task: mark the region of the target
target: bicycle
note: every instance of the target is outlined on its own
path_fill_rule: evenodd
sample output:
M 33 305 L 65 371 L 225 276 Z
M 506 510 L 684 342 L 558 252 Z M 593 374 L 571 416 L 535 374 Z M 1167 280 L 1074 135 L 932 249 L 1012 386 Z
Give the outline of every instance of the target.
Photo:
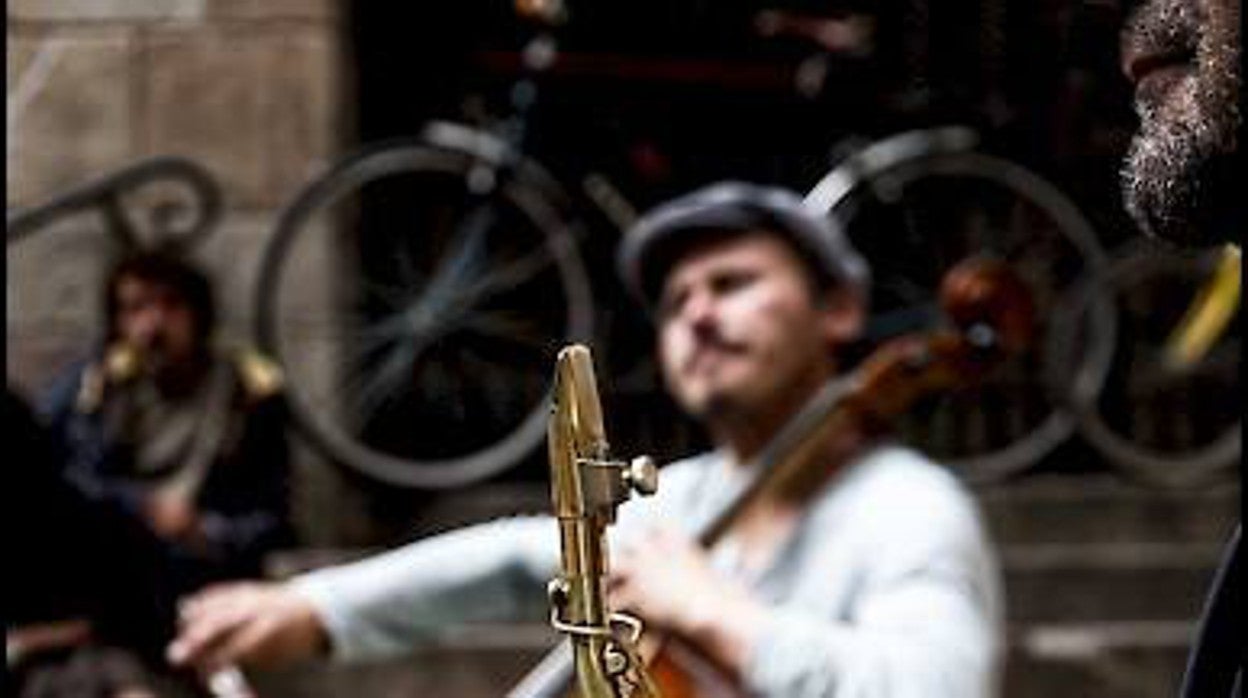
M 509 89 L 509 113 L 486 127 L 446 121 L 431 121 L 416 137 L 375 144 L 343 159 L 306 187 L 280 217 L 262 259 L 254 303 L 254 332 L 259 346 L 285 366 L 291 412 L 300 431 L 331 459 L 389 485 L 428 489 L 454 488 L 491 477 L 522 461 L 543 440 L 549 367 L 556 350 L 566 342 L 595 340 L 599 360 L 606 364 L 608 399 L 631 401 L 633 409 L 618 412 L 664 415 L 640 426 L 650 440 L 678 451 L 700 439 L 661 394 L 657 369 L 649 358 L 649 325 L 619 287 L 590 278 L 592 270 L 611 270 L 615 240 L 636 215 L 634 206 L 604 174 L 591 170 L 570 190 L 525 152 L 540 81 L 559 55 L 553 30 L 567 18 L 561 1 L 527 0 L 516 7 L 539 26 L 520 53 L 520 74 Z
M 578 248 L 587 238 L 581 203 L 524 151 L 530 113 L 536 101 L 538 79 L 556 58 L 552 27 L 561 21 L 561 3 L 520 3 L 543 24 L 523 51 L 522 74 L 510 91 L 511 114 L 488 129 L 444 121 L 430 122 L 416 138 L 377 144 L 343 160 L 306 187 L 281 216 L 262 261 L 254 327 L 259 345 L 287 368 L 291 410 L 302 433 L 331 457 L 389 485 L 430 489 L 458 487 L 490 477 L 519 462 L 544 438 L 550 361 L 560 345 L 593 337 L 595 306 L 587 265 Z M 583 181 L 584 197 L 616 228 L 632 222 L 633 208 L 603 175 L 590 172 Z M 328 215 L 339 230 L 361 229 L 358 248 L 316 226 Z M 360 278 L 343 280 L 339 267 L 360 270 Z M 340 284 L 337 289 L 306 275 L 308 270 Z
M 330 457 L 392 486 L 439 489 L 463 486 L 500 473 L 533 452 L 543 437 L 549 363 L 565 342 L 593 340 L 610 351 L 618 340 L 634 344 L 616 355 L 646 355 L 640 318 L 599 324 L 594 314 L 616 310 L 621 291 L 590 276 L 609 267 L 614 238 L 636 213 L 609 179 L 591 172 L 576 196 L 524 151 L 527 118 L 536 100 L 535 81 L 555 60 L 555 40 L 543 30 L 525 47 L 522 77 L 511 87 L 511 113 L 490 129 L 437 120 L 414 139 L 379 144 L 345 159 L 311 184 L 282 215 L 261 266 L 255 329 L 260 346 L 287 366 L 293 415 L 303 432 Z M 868 343 L 934 321 L 934 285 L 945 267 L 970 254 L 993 254 L 1021 266 L 1046 321 L 1040 344 L 971 394 L 939 398 L 904 421 L 901 433 L 975 481 L 999 481 L 1037 464 L 1075 432 L 1078 420 L 1069 407 L 1070 384 L 1103 386 L 1111 367 L 1117 320 L 1109 297 L 1091 296 L 1071 330 L 1056 331 L 1056 320 L 1085 279 L 1102 277 L 1109 261 L 1087 219 L 1055 186 L 1015 162 L 980 151 L 975 132 L 955 126 L 887 137 L 848 154 L 810 191 L 808 203 L 838 217 L 877 270 Z M 653 393 L 659 383 L 652 363 L 634 360 L 629 370 L 610 371 L 604 384 Z M 338 289 L 307 276 L 330 269 L 335 261 L 360 275 L 324 274 Z M 793 34 L 828 36 L 817 24 L 793 23 Z M 585 210 L 605 221 L 608 234 L 590 233 Z M 389 207 L 387 222 L 368 206 L 379 203 Z M 354 228 L 365 232 L 357 242 L 342 236 Z M 802 89 L 819 93 L 806 73 Z M 770 17 L 769 32 L 785 24 Z
M 1115 317 L 1106 298 L 1090 297 L 1076 333 L 1056 331 L 1055 314 L 1087 279 L 1103 275 L 1108 260 L 1090 223 L 1068 197 L 1045 179 L 1014 162 L 979 150 L 978 134 L 968 128 L 953 126 L 902 133 L 877 141 L 847 157 L 820 180 L 806 197 L 807 203 L 842 220 L 859 249 L 874 263 L 873 313 L 867 336 L 884 337 L 934 321 L 936 285 L 944 268 L 969 255 L 989 255 L 1009 262 L 1031 288 L 1040 320 L 1037 346 L 1010 362 L 975 389 L 941 397 L 903 419 L 900 433 L 974 483 L 998 481 L 1035 465 L 1073 434 L 1077 422 L 1066 406 L 1067 380 L 1098 386 L 1104 383 L 1115 338 Z
M 902 431 L 908 439 L 940 457 L 972 482 L 993 482 L 1029 469 L 1076 434 L 1097 454 L 1138 482 L 1165 487 L 1192 487 L 1216 482 L 1240 458 L 1241 436 L 1237 415 L 1239 330 L 1226 331 L 1199 360 L 1178 368 L 1166 357 L 1171 335 L 1205 278 L 1226 261 L 1216 250 L 1185 255 L 1157 254 L 1146 245 L 1131 244 L 1110 254 L 1103 251 L 1089 222 L 1057 188 L 1013 162 L 975 151 L 976 135 L 967 129 L 951 127 L 900 134 L 878 141 L 846 158 L 813 188 L 806 201 L 849 224 L 851 236 L 876 264 L 876 310 L 869 333 L 884 337 L 908 326 L 929 322 L 934 290 L 920 270 L 896 263 L 887 252 L 898 247 L 931 252 L 922 264 L 937 268 L 969 251 L 1005 258 L 1029 281 L 1045 319 L 1039 346 L 973 392 L 946 397 L 906 418 Z M 991 234 L 1007 227 L 930 228 L 932 206 L 943 211 L 966 203 L 971 214 L 988 205 L 981 188 L 1017 195 L 1018 202 L 1029 202 L 1054 223 L 1052 238 L 1070 246 L 1071 260 L 1059 265 L 1051 254 L 1035 254 L 1047 236 L 1033 232 L 1011 240 Z M 1030 423 L 1013 421 L 1019 401 L 1032 403 Z M 900 226 L 881 225 L 881 211 L 903 220 Z M 995 426 L 984 404 L 1001 410 Z M 902 235 L 877 239 L 881 230 Z

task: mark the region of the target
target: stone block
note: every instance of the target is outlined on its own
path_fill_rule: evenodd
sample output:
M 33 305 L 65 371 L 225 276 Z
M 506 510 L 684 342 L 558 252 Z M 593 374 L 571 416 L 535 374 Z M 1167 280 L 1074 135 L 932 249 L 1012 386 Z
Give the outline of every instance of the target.
M 319 29 L 272 30 L 215 28 L 198 31 L 171 29 L 152 34 L 146 45 L 146 152 L 180 154 L 202 160 L 223 180 L 229 204 L 246 208 L 272 208 L 316 170 L 328 153 L 333 103 L 331 41 L 318 35 Z
M 148 154 L 176 154 L 199 160 L 215 173 L 223 183 L 229 205 L 258 205 L 264 188 L 264 142 L 260 115 L 265 88 L 259 67 L 266 64 L 269 45 L 253 32 L 233 33 L 168 29 L 149 35 L 143 48 L 146 73 L 141 78 L 145 83 L 144 117 L 147 128 L 144 149 Z
M 25 33 L 16 33 L 10 29 L 6 36 L 6 83 L 9 101 L 13 100 L 15 96 L 14 90 L 17 86 L 18 77 L 24 73 L 29 66 L 36 51 L 43 41 L 43 37 L 37 34 Z
M 59 374 L 68 366 L 85 356 L 98 335 L 90 328 L 45 323 L 45 324 L 6 328 L 6 384 L 33 402 L 48 389 Z
M 467 641 L 438 640 L 431 647 L 394 659 L 353 664 L 323 664 L 290 670 L 257 672 L 252 675 L 254 686 L 266 695 L 335 696 L 348 692 L 364 695 L 390 696 L 413 695 L 495 696 L 506 692 L 552 646 L 555 636 L 548 626 L 538 624 L 501 626 Z M 1012 698 L 1036 698 L 1054 696 L 1096 696 L 1100 698 L 1161 698 L 1175 695 L 1183 669 L 1186 650 L 1186 630 L 1145 624 L 1104 624 L 1081 626 L 1062 626 L 1045 630 L 1045 634 L 1061 633 L 1078 635 L 1087 651 L 1048 653 L 1025 635 L 1013 639 L 1005 666 L 1005 684 L 1003 694 Z
M 68 186 L 121 165 L 133 157 L 131 133 L 132 39 L 124 30 L 101 32 L 67 32 L 36 36 L 11 36 L 7 52 L 9 63 L 7 74 L 9 107 L 7 156 L 8 178 L 6 197 L 7 206 L 26 205 L 45 199 Z
M 542 657 L 547 647 L 557 640 L 555 632 L 547 627 L 536 629 L 545 642 L 540 648 L 529 646 L 502 646 L 452 647 L 438 646 L 392 660 L 337 664 L 324 663 L 285 671 L 259 672 L 253 675 L 254 686 L 261 695 L 304 696 L 308 698 L 354 695 L 384 698 L 419 695 L 472 698 L 503 695 Z
M 210 0 L 208 12 L 211 18 L 258 20 L 300 20 L 317 21 L 334 20 L 339 14 L 339 3 L 335 0 Z
M 1219 558 L 1219 544 L 1119 544 L 1077 545 L 1069 544 L 1008 546 L 1001 553 L 1005 576 L 1008 619 L 1017 623 L 1148 620 L 1153 621 L 1190 620 L 1197 615 Z
M 368 498 L 358 478 L 354 478 L 314 449 L 298 431 L 291 430 L 294 436 L 292 454 L 293 466 L 291 501 L 292 516 L 297 534 L 302 544 L 310 546 L 361 546 L 374 544 L 378 539 L 369 509 Z M 267 565 L 269 573 L 279 575 L 295 571 L 290 565 L 291 557 L 284 561 L 279 558 Z M 323 557 L 320 562 L 329 562 Z M 337 562 L 346 561 L 338 557 Z
M 205 16 L 206 0 L 8 0 L 6 8 L 10 19 L 46 21 L 141 21 L 198 20 Z
M 1176 695 L 1184 667 L 1192 626 L 1186 623 L 1133 622 L 1064 624 L 1030 628 L 1014 634 L 1005 668 L 1005 695 L 1015 698 L 1038 698 L 1042 696 L 1096 696 L 1100 698 L 1166 698 Z
M 1134 486 L 1120 477 L 1083 475 L 1071 476 L 1054 475 L 1036 477 L 978 490 L 977 495 L 997 543 L 1004 545 L 1046 543 L 1110 544 L 1120 542 L 1187 542 L 1214 543 L 1224 540 L 1233 523 L 1238 519 L 1240 495 L 1238 486 L 1221 486 L 1189 490 L 1163 490 Z
M 263 106 L 262 119 L 266 128 L 265 139 L 268 146 L 266 203 L 279 206 L 288 205 L 299 190 L 328 168 L 332 157 L 337 154 L 342 126 L 342 110 L 340 66 L 343 60 L 338 43 L 330 31 L 310 30 L 283 35 L 267 74 L 268 98 Z
M 34 392 L 45 386 L 61 368 L 72 359 L 85 355 L 102 334 L 102 303 L 99 295 L 105 273 L 121 249 L 104 231 L 101 221 L 93 215 L 85 214 L 65 219 L 8 247 L 6 258 L 6 370 L 8 379 L 24 390 Z
M 269 235 L 272 215 L 268 213 L 246 213 L 232 212 L 226 214 L 213 232 L 194 249 L 193 257 L 210 274 L 214 281 L 221 322 L 219 332 L 224 339 L 244 344 L 252 344 L 253 297 L 260 259 Z

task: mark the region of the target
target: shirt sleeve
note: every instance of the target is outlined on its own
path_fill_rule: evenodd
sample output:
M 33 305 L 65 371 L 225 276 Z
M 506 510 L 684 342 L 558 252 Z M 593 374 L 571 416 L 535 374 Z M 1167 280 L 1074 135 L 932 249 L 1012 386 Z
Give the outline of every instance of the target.
M 987 698 L 997 695 L 1001 647 L 1000 592 L 996 562 L 968 495 L 939 493 L 933 497 L 921 497 L 885 514 L 856 511 L 861 528 L 859 588 L 847 618 L 831 618 L 786 604 L 774 606 L 766 622 L 757 631 L 743 679 L 751 693 L 762 696 L 860 698 Z M 829 572 L 816 566 L 805 572 L 816 577 Z
M 350 564 L 305 574 L 292 580 L 293 589 L 312 602 L 329 633 L 333 658 L 346 661 L 401 654 L 435 638 L 443 630 L 456 625 L 544 618 L 548 612 L 545 585 L 560 569 L 559 530 L 553 517 L 517 517 L 477 525 L 411 543 L 393 551 Z M 620 522 L 607 528 L 611 546 L 622 543 L 654 522 L 671 518 L 674 505 L 686 498 L 694 469 L 677 464 L 666 469 L 660 496 L 634 499 L 620 507 Z
M 458 624 L 512 620 L 529 615 L 539 617 L 545 607 L 544 584 L 553 576 L 558 564 L 558 529 L 553 519 L 546 517 L 523 517 L 490 522 L 414 542 L 395 550 L 363 561 L 309 573 L 291 580 L 293 589 L 311 601 L 326 626 L 334 659 L 351 660 L 401 654 L 435 637 L 440 630 Z

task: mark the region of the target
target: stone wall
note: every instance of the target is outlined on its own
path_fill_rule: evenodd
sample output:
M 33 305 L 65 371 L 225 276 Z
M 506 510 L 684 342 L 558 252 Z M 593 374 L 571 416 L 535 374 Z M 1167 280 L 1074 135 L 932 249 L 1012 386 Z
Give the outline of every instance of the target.
M 344 5 L 340 0 L 7 0 L 7 210 L 35 206 L 75 185 L 152 155 L 181 155 L 204 165 L 223 186 L 225 213 L 218 227 L 193 254 L 216 277 L 226 339 L 249 341 L 252 294 L 261 252 L 281 208 L 342 150 L 351 114 L 345 86 Z M 10 383 L 29 396 L 39 392 L 66 361 L 83 353 L 99 334 L 99 281 L 117 249 L 97 213 L 72 216 L 7 248 L 6 374 Z
M 205 165 L 224 185 L 227 216 L 199 254 L 219 279 L 228 331 L 245 332 L 254 264 L 277 210 L 335 154 L 342 136 L 342 22 L 337 0 L 7 0 L 7 208 L 34 205 L 76 183 L 152 154 L 185 155 Z M 59 232 L 10 249 L 9 318 L 10 377 L 26 387 L 38 384 L 59 357 L 41 330 L 53 326 L 52 335 L 80 334 L 94 307 L 95 285 L 84 282 L 97 276 L 101 241 L 66 241 Z M 70 228 L 94 228 L 99 223 L 82 219 Z M 78 279 L 78 291 L 63 287 L 67 278 Z M 14 304 L 14 296 L 33 301 Z M 33 341 L 40 349 L 22 348 Z

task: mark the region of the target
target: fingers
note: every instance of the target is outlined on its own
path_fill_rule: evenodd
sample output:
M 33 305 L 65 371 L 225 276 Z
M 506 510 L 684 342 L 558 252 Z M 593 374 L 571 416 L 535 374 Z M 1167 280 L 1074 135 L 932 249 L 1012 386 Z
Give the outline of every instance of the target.
M 166 654 L 168 661 L 175 666 L 190 666 L 206 671 L 214 670 L 213 648 L 226 641 L 231 633 L 235 632 L 234 625 L 217 617 L 210 617 L 205 620 L 186 626 L 168 647 Z
M 290 588 L 280 584 L 245 583 L 209 590 L 184 603 L 181 634 L 170 646 L 167 654 L 172 664 L 192 666 L 201 671 L 210 673 L 226 666 L 235 664 L 247 667 L 272 667 L 329 651 L 329 636 L 314 607 Z
M 233 636 L 244 630 L 263 610 L 263 597 L 258 584 L 232 584 L 211 588 L 186 600 L 180 607 L 180 633 L 167 649 L 167 657 L 171 663 L 181 666 L 190 666 L 210 670 L 234 659 L 220 651 L 223 646 L 234 646 Z
M 645 564 L 645 555 L 636 546 L 622 549 L 613 561 L 607 578 L 607 590 L 610 605 L 613 609 L 630 612 L 638 612 L 640 597 L 639 580 L 641 569 Z

